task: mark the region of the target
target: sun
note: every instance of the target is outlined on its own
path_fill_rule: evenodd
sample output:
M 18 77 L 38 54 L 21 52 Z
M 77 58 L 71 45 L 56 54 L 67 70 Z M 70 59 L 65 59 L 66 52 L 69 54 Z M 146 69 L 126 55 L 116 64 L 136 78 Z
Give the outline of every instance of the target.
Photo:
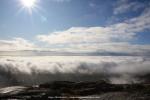
M 36 2 L 36 0 L 21 0 L 22 5 L 27 8 L 33 8 L 35 6 Z
M 21 5 L 21 10 L 20 8 L 19 12 L 23 10 L 26 10 L 30 13 L 28 14 L 32 14 L 33 10 L 35 11 L 38 7 L 38 5 L 37 5 L 39 0 L 19 0 Z

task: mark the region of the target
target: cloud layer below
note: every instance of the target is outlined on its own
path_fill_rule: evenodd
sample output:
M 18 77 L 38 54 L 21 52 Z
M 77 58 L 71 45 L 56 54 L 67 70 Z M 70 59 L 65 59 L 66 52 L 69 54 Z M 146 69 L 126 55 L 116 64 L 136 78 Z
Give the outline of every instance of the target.
M 150 59 L 145 57 L 110 57 L 112 56 L 106 57 L 96 57 L 88 56 L 90 57 L 72 56 L 71 58 L 66 56 L 53 56 L 49 57 L 1 57 L 0 60 L 0 80 L 1 78 L 0 84 L 1 86 L 21 84 L 38 84 L 52 81 L 56 80 L 79 81 L 91 81 L 103 79 L 107 79 L 113 83 L 124 83 L 141 82 L 148 81 L 149 79 L 148 74 L 149 76 L 150 70 L 150 66 L 149 68 L 150 63 Z

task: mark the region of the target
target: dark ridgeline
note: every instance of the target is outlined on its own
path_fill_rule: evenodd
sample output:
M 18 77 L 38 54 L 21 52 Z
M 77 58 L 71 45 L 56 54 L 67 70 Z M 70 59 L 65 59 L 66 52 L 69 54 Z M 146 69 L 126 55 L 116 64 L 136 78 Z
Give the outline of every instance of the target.
M 103 80 L 99 80 L 101 81 L 89 82 L 85 81 L 81 82 L 77 82 L 61 81 L 56 81 L 49 83 L 39 85 L 31 86 L 20 86 L 8 87 L 0 89 L 0 99 L 5 100 L 15 99 L 20 100 L 55 100 L 57 96 L 58 97 L 63 97 L 61 98 L 57 98 L 57 100 L 59 99 L 62 100 L 82 100 L 82 99 L 78 97 L 84 97 L 88 100 L 88 96 L 95 97 L 95 99 L 93 98 L 95 100 L 97 97 L 97 100 L 139 100 L 150 100 L 150 84 L 111 84 Z M 70 97 L 75 97 L 74 99 Z M 87 95 L 87 99 L 86 97 Z

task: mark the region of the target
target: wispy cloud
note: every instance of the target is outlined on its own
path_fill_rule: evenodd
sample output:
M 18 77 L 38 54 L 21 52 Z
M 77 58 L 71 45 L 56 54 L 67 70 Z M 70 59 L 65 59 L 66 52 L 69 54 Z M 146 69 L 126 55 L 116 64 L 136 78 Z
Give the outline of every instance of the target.
M 142 3 L 135 1 L 130 1 L 129 3 L 129 0 L 119 0 L 116 4 L 114 10 L 114 12 L 113 12 L 115 15 L 125 13 L 131 11 L 136 11 L 140 9 L 145 7 L 146 6 Z
M 90 2 L 89 5 L 89 6 L 93 8 L 97 6 L 95 3 Z
M 74 27 L 64 31 L 59 31 L 51 33 L 48 35 L 38 35 L 37 37 L 40 41 L 47 42 L 50 44 L 55 44 L 72 43 L 84 43 L 82 42 L 90 43 L 97 42 L 101 43 L 105 42 L 123 41 L 127 41 L 134 38 L 137 32 L 140 32 L 145 30 L 146 29 L 150 29 L 150 11 L 146 11 L 139 16 L 128 20 L 125 20 L 124 22 L 104 27 Z

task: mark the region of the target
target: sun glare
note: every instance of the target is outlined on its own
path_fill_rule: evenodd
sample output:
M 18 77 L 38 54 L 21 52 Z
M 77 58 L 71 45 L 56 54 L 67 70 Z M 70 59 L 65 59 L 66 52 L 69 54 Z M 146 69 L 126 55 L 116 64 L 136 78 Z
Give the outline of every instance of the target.
M 21 4 L 22 3 L 24 7 L 31 8 L 33 8 L 35 6 L 36 0 L 21 0 Z

